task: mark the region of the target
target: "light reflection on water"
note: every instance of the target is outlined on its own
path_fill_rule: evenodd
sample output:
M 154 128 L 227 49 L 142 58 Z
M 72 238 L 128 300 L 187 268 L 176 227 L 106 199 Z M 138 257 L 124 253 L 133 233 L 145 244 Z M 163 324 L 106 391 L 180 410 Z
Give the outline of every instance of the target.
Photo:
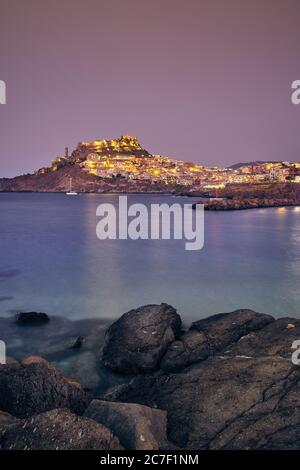
M 118 202 L 118 195 L 80 195 L 75 198 L 68 198 L 62 194 L 9 194 L 2 193 L 0 199 L 0 316 L 8 316 L 17 311 L 44 311 L 52 315 L 65 316 L 71 319 L 95 317 L 100 318 L 116 318 L 129 309 L 148 303 L 168 302 L 177 308 L 186 323 L 216 313 L 241 308 L 250 308 L 279 316 L 286 315 L 299 316 L 300 241 L 300 208 L 271 209 L 225 212 L 205 212 L 205 243 L 202 251 L 186 252 L 182 241 L 101 241 L 96 238 L 96 208 L 100 202 Z M 130 195 L 129 202 L 149 203 L 154 202 L 193 202 L 190 198 L 175 199 L 171 196 Z

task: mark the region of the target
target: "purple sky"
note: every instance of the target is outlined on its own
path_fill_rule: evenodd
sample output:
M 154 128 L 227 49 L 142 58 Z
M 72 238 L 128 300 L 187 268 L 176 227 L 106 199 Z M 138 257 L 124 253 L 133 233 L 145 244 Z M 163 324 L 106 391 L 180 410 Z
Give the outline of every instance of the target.
M 0 105 L 0 176 L 13 176 L 46 165 L 67 146 L 74 148 L 78 141 L 117 137 L 123 133 L 134 134 L 149 151 L 210 165 L 227 165 L 240 161 L 278 159 L 300 161 L 300 108 L 290 103 L 290 83 L 300 77 L 300 0 L 43 0 L 0 0 L 0 78 L 7 83 L 7 105 Z

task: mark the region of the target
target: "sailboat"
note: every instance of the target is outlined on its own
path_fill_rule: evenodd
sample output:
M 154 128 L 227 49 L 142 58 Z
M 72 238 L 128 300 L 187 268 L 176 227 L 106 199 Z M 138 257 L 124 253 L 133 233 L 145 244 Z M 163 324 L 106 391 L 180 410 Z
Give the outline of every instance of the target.
M 74 196 L 78 195 L 78 193 L 72 190 L 72 177 L 70 177 L 69 180 L 70 185 L 69 192 L 66 193 L 66 195 L 70 196 Z

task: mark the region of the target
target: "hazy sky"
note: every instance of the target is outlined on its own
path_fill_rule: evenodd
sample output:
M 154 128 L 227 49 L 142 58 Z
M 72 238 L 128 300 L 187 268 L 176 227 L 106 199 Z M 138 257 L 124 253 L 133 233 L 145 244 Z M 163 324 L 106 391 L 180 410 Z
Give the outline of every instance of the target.
M 74 148 L 78 141 L 111 138 L 127 133 L 137 136 L 144 147 L 149 151 L 205 164 L 228 165 L 235 162 L 262 159 L 300 161 L 300 107 L 291 105 L 290 94 L 291 81 L 300 79 L 300 0 L 0 0 L 0 78 L 7 83 L 7 105 L 0 105 L 0 176 L 10 176 L 30 171 L 48 164 L 53 157 L 63 152 L 65 145 Z

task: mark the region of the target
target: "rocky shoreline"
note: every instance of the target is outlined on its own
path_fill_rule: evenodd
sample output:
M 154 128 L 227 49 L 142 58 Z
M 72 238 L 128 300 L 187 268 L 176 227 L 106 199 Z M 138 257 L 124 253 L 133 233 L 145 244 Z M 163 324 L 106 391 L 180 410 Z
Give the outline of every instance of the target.
M 98 348 L 97 355 L 99 378 L 104 370 L 115 379 L 102 389 L 86 389 L 75 380 L 67 377 L 51 363 L 39 356 L 30 356 L 20 360 L 8 358 L 7 364 L 0 367 L 0 449 L 126 449 L 130 450 L 189 449 L 300 449 L 300 368 L 291 362 L 292 343 L 300 338 L 300 320 L 286 317 L 275 320 L 272 316 L 245 309 L 216 315 L 195 322 L 185 331 L 180 317 L 172 305 L 162 304 L 144 306 L 126 313 L 109 327 L 105 335 L 104 347 L 95 335 L 93 345 Z M 82 345 L 79 341 L 77 350 L 79 355 Z M 31 330 L 31 326 L 18 326 Z
M 198 203 L 204 203 L 205 210 L 216 211 L 242 210 L 249 209 L 266 208 L 279 207 L 298 206 L 300 203 L 298 200 L 293 200 L 286 198 L 241 198 L 223 199 L 211 199 L 206 202 L 202 200 Z M 193 204 L 193 208 L 197 207 L 195 202 L 195 204 Z

